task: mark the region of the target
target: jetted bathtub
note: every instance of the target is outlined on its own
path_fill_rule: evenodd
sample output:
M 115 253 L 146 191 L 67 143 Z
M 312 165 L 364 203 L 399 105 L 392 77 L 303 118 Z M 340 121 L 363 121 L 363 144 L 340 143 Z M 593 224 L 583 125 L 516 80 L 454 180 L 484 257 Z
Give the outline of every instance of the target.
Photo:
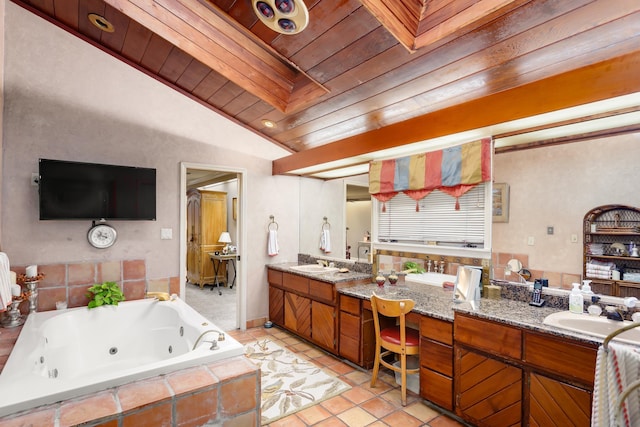
M 123 302 L 116 306 L 106 306 L 90 309 L 84 307 L 30 314 L 25 323 L 14 348 L 0 376 L 0 416 L 31 408 L 88 394 L 134 381 L 243 354 L 243 346 L 235 340 L 225 335 L 225 340 L 217 342 L 217 349 L 211 349 L 213 342 L 219 338 L 219 329 L 203 317 L 181 299 L 177 298 L 169 301 L 146 299 Z

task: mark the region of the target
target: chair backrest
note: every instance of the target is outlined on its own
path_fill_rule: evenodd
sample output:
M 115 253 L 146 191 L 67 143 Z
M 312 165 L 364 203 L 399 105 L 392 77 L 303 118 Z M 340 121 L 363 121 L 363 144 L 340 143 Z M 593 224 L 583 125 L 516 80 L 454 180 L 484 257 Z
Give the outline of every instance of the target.
M 379 314 L 385 316 L 399 318 L 400 320 L 399 324 L 401 335 L 402 347 L 405 343 L 405 330 L 406 324 L 405 319 L 405 315 L 411 311 L 415 305 L 414 301 L 410 299 L 397 300 L 393 300 L 380 297 L 374 293 L 371 298 L 371 303 L 374 321 L 374 325 L 376 336 L 376 340 L 378 340 L 380 336 L 380 329 Z

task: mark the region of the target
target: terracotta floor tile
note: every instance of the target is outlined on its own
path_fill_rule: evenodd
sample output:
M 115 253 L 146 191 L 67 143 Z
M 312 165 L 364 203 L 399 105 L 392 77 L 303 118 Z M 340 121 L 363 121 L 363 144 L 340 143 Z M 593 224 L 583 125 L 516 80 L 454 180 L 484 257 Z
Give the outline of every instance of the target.
M 435 418 L 441 414 L 434 409 L 421 402 L 416 402 L 408 405 L 403 410 L 418 419 L 424 423 L 429 421 Z
M 336 417 L 332 417 L 319 423 L 314 426 L 315 427 L 349 427 L 343 421 Z
M 367 426 L 378 420 L 375 417 L 359 407 L 355 407 L 336 416 L 351 427 L 362 427 Z
M 428 423 L 428 426 L 433 427 L 464 427 L 464 424 L 461 423 L 453 419 L 448 417 L 445 415 L 441 415 L 436 418 L 432 420 Z
M 388 424 L 392 425 L 396 425 L 406 427 L 419 427 L 424 425 L 421 421 L 405 412 L 401 410 L 399 410 L 381 419 Z
M 328 366 L 328 370 L 329 369 L 335 372 L 340 375 L 344 375 L 357 369 L 345 363 L 339 362 L 339 363 Z
M 268 427 L 307 427 L 307 425 L 295 414 L 289 416 L 276 421 L 272 423 L 268 424 Z
M 313 425 L 317 423 L 326 419 L 330 418 L 332 414 L 320 405 L 314 405 L 297 413 L 298 417 L 304 422 L 308 425 Z
M 360 407 L 366 410 L 377 418 L 383 418 L 390 413 L 398 409 L 398 407 L 385 400 L 378 397 L 376 397 L 361 404 Z
M 371 373 L 355 370 L 343 376 L 348 379 L 353 383 L 359 385 L 364 384 L 369 386 L 371 379 Z
M 347 399 L 341 396 L 336 396 L 321 403 L 321 405 L 330 412 L 335 415 L 343 412 L 353 407 L 353 403 Z
M 351 389 L 346 391 L 342 393 L 342 396 L 350 400 L 356 404 L 360 404 L 375 397 L 375 395 L 369 391 L 362 387 L 358 387 L 356 386 Z

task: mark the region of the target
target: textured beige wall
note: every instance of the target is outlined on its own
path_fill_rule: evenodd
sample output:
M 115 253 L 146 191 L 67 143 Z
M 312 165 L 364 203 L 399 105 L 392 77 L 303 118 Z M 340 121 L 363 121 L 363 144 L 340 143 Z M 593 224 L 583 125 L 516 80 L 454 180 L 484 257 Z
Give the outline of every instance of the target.
M 146 259 L 148 279 L 179 276 L 179 197 L 180 161 L 246 169 L 246 203 L 248 244 L 243 255 L 247 263 L 247 319 L 267 316 L 268 308 L 265 263 L 296 259 L 298 248 L 298 214 L 299 178 L 271 176 L 271 160 L 287 154 L 284 150 L 164 86 L 10 2 L 6 6 L 5 104 L 1 218 L 2 246 L 15 265 L 131 259 Z M 91 224 L 87 221 L 38 221 L 38 189 L 30 184 L 31 173 L 38 171 L 38 157 L 157 168 L 157 221 L 128 221 L 112 222 L 118 232 L 118 242 L 107 250 L 95 250 L 87 243 L 86 234 Z M 273 259 L 266 255 L 266 228 L 270 214 L 276 214 L 280 225 L 281 255 Z M 160 240 L 160 228 L 173 228 L 173 240 Z
M 582 223 L 585 214 L 594 207 L 609 204 L 640 206 L 640 133 L 607 138 L 496 155 L 494 169 L 495 182 L 504 182 L 510 185 L 510 210 L 508 223 L 493 223 L 492 252 L 528 254 L 530 268 L 538 270 L 581 273 L 582 269 Z M 547 226 L 554 226 L 554 235 L 547 235 Z M 578 243 L 571 243 L 571 234 L 578 234 Z M 529 237 L 533 237 L 535 244 L 531 246 L 527 244 Z

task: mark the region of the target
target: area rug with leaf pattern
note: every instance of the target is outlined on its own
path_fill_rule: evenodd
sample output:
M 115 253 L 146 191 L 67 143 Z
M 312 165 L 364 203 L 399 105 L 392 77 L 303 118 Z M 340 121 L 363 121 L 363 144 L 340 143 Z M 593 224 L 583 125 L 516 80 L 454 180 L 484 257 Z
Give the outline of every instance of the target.
M 289 351 L 273 343 L 268 338 L 245 345 L 245 356 L 261 369 L 261 424 L 265 425 L 291 414 L 335 396 L 351 388 L 351 386 L 324 371 L 311 363 L 299 358 Z

